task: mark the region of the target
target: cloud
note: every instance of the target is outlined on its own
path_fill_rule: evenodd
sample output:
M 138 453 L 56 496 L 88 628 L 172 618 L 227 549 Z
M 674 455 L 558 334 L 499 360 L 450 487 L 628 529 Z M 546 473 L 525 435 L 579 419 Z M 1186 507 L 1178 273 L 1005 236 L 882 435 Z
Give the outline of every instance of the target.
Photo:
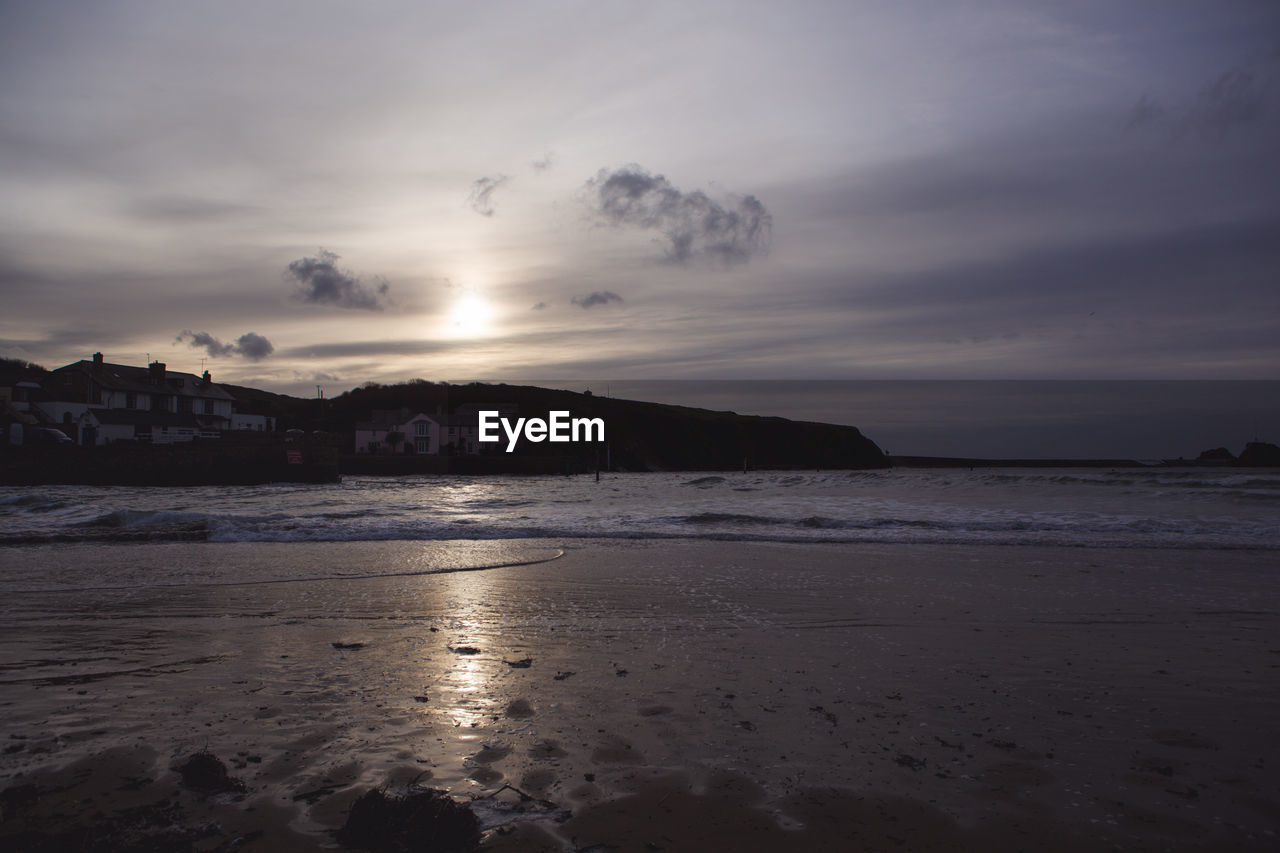
M 1261 71 L 1254 62 L 1247 62 L 1226 70 L 1205 83 L 1194 96 L 1181 98 L 1169 105 L 1148 94 L 1142 95 L 1130 111 L 1128 128 L 1163 127 L 1175 135 L 1200 134 L 1214 137 L 1260 124 L 1275 105 L 1277 83 L 1274 68 L 1265 63 Z
M 323 372 L 314 372 L 308 373 L 296 370 L 293 373 L 294 378 L 301 381 L 305 381 L 313 383 L 326 382 L 339 382 L 343 381 L 340 375 Z
M 238 355 L 255 362 L 265 358 L 274 352 L 274 347 L 266 337 L 250 332 L 240 336 L 235 343 L 225 343 L 206 332 L 194 332 L 190 330 L 183 330 L 175 339 L 174 343 L 188 342 L 191 347 L 198 349 L 203 348 L 211 358 Z
M 551 168 L 555 163 L 555 157 L 554 152 L 548 151 L 541 157 L 535 160 L 530 163 L 531 167 L 537 172 L 544 172 Z
M 193 332 L 189 330 L 184 330 L 175 338 L 174 343 L 180 343 L 188 339 L 192 348 L 204 348 L 209 356 L 214 358 L 231 355 L 235 349 L 234 344 L 225 344 L 206 332 Z
M 252 332 L 248 332 L 237 339 L 235 348 L 237 353 L 253 361 L 258 361 L 268 356 L 274 351 L 274 347 L 267 338 Z
M 451 340 L 428 340 L 415 338 L 394 340 L 386 339 L 309 344 L 285 350 L 280 355 L 286 358 L 366 358 L 384 362 L 389 356 L 427 356 L 471 351 L 475 346 L 474 341 L 465 339 Z M 509 336 L 503 340 L 517 352 L 522 347 L 556 348 L 580 346 L 591 351 L 598 351 L 606 347 L 613 333 L 592 329 L 569 330 L 557 329 Z M 345 372 L 350 374 L 355 371 L 349 366 Z
M 545 301 L 540 301 L 532 306 L 531 310 L 539 311 L 544 310 L 549 306 Z
M 1254 124 L 1265 114 L 1270 93 L 1267 84 L 1251 66 L 1241 66 L 1224 72 L 1202 88 L 1190 110 L 1187 119 L 1190 125 L 1219 132 L 1226 131 L 1236 126 Z
M 663 175 L 653 175 L 633 164 L 610 172 L 604 169 L 586 183 L 591 211 L 598 219 L 615 226 L 628 226 L 661 231 L 669 241 L 668 260 L 683 264 L 701 256 L 717 259 L 726 264 L 744 263 L 767 251 L 772 227 L 772 217 L 763 204 L 753 195 L 735 196 L 722 203 L 712 199 L 700 190 L 686 193 L 676 188 Z
M 580 297 L 576 296 L 572 298 L 572 304 L 577 305 L 586 310 L 598 305 L 604 305 L 613 302 L 624 302 L 623 298 L 617 294 L 611 291 L 603 291 L 601 292 L 593 292 L 584 297 Z
M 258 207 L 194 196 L 158 194 L 132 199 L 128 205 L 129 212 L 137 217 L 169 224 L 207 224 L 214 221 L 246 216 L 260 212 Z
M 300 285 L 294 295 L 295 299 L 314 304 L 330 305 L 349 309 L 383 311 L 388 301 L 389 283 L 381 281 L 371 288 L 365 286 L 360 279 L 348 271 L 340 270 L 336 264 L 340 256 L 328 250 L 320 249 L 317 257 L 305 257 L 290 263 L 285 274 L 293 277 Z
M 493 194 L 497 189 L 510 180 L 508 176 L 500 174 L 495 177 L 483 177 L 476 179 L 473 183 L 472 190 L 468 200 L 471 207 L 475 212 L 487 217 L 492 217 L 495 212 L 493 205 Z

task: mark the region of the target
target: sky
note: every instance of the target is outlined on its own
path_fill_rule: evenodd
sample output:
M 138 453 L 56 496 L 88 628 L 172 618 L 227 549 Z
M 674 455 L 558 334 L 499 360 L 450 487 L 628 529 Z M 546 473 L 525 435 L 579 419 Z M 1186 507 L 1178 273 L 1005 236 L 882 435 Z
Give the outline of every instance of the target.
M 108 361 L 213 372 L 215 379 L 305 396 L 404 380 L 613 378 L 617 380 L 1276 379 L 1280 350 L 1280 5 L 1271 0 L 871 2 L 275 2 L 0 2 L 0 354 L 55 367 L 103 352 Z

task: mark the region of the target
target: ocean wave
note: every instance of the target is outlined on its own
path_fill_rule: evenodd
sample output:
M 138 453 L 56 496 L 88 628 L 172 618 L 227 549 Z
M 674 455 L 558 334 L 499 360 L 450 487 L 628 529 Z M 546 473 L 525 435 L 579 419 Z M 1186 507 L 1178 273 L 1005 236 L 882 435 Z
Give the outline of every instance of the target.
M 676 522 L 699 525 L 732 523 L 730 524 L 764 525 L 787 524 L 787 520 L 744 514 L 706 512 L 693 515 L 674 518 Z
M 691 486 L 702 488 L 706 488 L 726 482 L 726 478 L 721 476 L 705 476 L 684 482 L 680 485 Z
M 28 513 L 42 513 L 64 508 L 69 505 L 65 500 L 53 499 L 38 495 L 13 495 L 0 498 L 0 507 L 14 507 Z
M 193 521 L 183 524 L 144 526 L 125 528 L 70 528 L 52 531 L 27 530 L 0 534 L 0 546 L 14 546 L 85 543 L 114 544 L 131 544 L 143 542 L 200 542 L 209 540 L 209 527 L 202 521 Z
M 168 511 L 122 510 L 113 510 L 84 521 L 76 522 L 71 526 L 83 528 L 101 527 L 108 528 L 121 528 L 164 525 L 166 523 L 184 523 L 196 520 L 204 520 L 203 516 L 195 516 L 191 514 Z
M 51 545 L 74 543 L 118 544 L 180 542 L 247 543 L 541 539 L 557 540 L 600 539 L 747 541 L 790 543 L 856 543 L 1030 545 L 1078 547 L 1213 548 L 1280 550 L 1280 531 L 1241 528 L 1196 529 L 1154 521 L 1088 526 L 1021 520 L 1005 522 L 967 523 L 936 520 L 876 518 L 856 521 L 816 517 L 788 520 L 759 518 L 677 523 L 668 518 L 614 525 L 571 523 L 496 524 L 472 519 L 427 523 L 405 521 L 363 525 L 191 523 L 124 528 L 83 528 L 58 531 L 0 534 L 0 546 Z
M 190 489 L 104 488 L 0 489 L 0 545 L 82 542 L 116 543 L 180 541 L 241 542 L 294 542 L 533 538 L 670 538 L 768 541 L 1029 544 L 1118 547 L 1221 547 L 1280 548 L 1280 526 L 1270 508 L 1280 497 L 1280 478 L 1260 472 L 1210 470 L 1160 478 L 1149 472 L 978 471 L 759 472 L 691 477 L 689 473 L 614 475 L 599 483 L 592 478 L 350 479 L 338 485 Z
M 536 501 L 524 499 L 512 499 L 488 498 L 462 501 L 460 505 L 473 509 L 497 509 L 520 508 L 538 505 Z

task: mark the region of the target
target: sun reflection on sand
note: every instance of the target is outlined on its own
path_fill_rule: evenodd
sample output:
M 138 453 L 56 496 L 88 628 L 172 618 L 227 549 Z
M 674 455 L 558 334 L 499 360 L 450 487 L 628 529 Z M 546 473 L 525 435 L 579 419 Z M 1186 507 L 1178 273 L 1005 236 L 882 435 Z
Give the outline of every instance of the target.
M 444 691 L 441 697 L 441 711 L 451 719 L 456 727 L 465 728 L 479 727 L 492 713 L 491 700 L 486 696 L 485 687 L 488 665 L 479 655 L 467 656 L 455 654 L 455 659 L 449 669 L 444 672 L 440 684 Z
M 496 652 L 493 647 L 495 639 L 490 623 L 482 614 L 487 606 L 484 599 L 489 586 L 479 573 L 459 572 L 440 576 L 437 591 L 451 617 L 441 632 L 439 651 L 432 654 L 432 659 L 437 662 L 432 706 L 436 713 L 460 730 L 476 728 L 491 720 L 497 713 L 488 683 L 492 678 Z

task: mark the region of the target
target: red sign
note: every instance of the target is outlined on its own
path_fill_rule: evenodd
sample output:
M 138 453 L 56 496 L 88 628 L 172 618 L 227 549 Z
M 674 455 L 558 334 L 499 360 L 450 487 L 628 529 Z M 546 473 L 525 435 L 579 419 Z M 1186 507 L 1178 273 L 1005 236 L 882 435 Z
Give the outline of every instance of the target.
M 302 465 L 303 460 L 301 451 L 295 450 L 286 450 L 288 464 L 295 464 Z

